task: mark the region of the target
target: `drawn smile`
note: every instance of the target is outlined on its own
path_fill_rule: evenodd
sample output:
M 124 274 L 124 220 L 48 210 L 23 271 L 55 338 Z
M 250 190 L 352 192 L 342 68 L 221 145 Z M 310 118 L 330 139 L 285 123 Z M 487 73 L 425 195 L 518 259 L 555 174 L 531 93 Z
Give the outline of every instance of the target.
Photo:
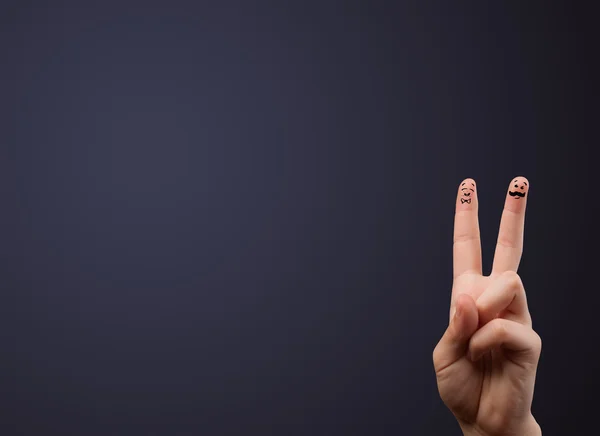
M 461 185 L 460 190 L 460 204 L 471 204 L 472 201 L 471 194 L 475 192 L 474 188 L 475 184 L 473 182 L 469 182 L 471 186 L 464 186 L 468 183 L 464 181 Z
M 522 198 L 525 197 L 525 193 L 523 192 L 513 191 L 509 191 L 509 195 L 512 197 L 516 197 L 516 199 Z

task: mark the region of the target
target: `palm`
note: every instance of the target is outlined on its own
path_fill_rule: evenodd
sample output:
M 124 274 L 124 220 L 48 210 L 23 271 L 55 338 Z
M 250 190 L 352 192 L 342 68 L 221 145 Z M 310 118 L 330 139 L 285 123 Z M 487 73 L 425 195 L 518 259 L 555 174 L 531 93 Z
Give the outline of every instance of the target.
M 493 350 L 477 362 L 473 362 L 465 355 L 448 367 L 439 387 L 442 398 L 449 398 L 448 407 L 458 412 L 465 421 L 476 422 L 479 410 L 483 411 L 482 415 L 488 415 L 488 411 L 494 409 L 508 410 L 519 394 L 511 389 L 513 385 L 504 381 L 507 376 L 512 380 L 518 380 L 522 375 L 522 368 L 506 358 L 502 350 Z M 492 281 L 492 277 L 469 273 L 465 273 L 455 279 L 453 289 L 459 289 L 476 301 Z M 449 395 L 454 392 L 461 392 L 461 396 Z M 498 377 L 501 373 L 504 377 Z
M 484 277 L 481 272 L 481 253 L 477 212 L 477 198 L 474 181 L 466 179 L 459 189 L 455 222 L 454 271 L 451 312 L 460 304 L 462 311 L 466 312 L 454 327 L 454 320 L 433 353 L 440 395 L 446 404 L 460 421 L 493 434 L 499 427 L 520 419 L 519 412 L 529 408 L 535 375 L 535 366 L 532 372 L 531 363 L 538 364 L 534 354 L 519 346 L 490 346 L 483 350 L 479 358 L 474 359 L 468 355 L 484 337 L 500 321 L 513 329 L 513 324 L 531 331 L 531 322 L 522 285 L 516 273 L 521 258 L 525 204 L 525 198 L 508 196 L 502 219 L 492 274 Z M 457 332 L 452 329 L 469 331 L 467 338 L 456 339 Z M 470 188 L 470 202 L 461 202 L 465 188 Z

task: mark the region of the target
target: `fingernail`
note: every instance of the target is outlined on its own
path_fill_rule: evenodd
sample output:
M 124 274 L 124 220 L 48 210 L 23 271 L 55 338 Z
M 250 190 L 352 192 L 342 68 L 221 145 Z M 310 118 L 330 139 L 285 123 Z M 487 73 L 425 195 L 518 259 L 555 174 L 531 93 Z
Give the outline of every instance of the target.
M 519 176 L 512 179 L 508 189 L 505 207 L 507 209 L 514 212 L 521 212 L 525 207 L 526 200 L 528 195 L 529 183 L 525 177 Z
M 455 321 L 459 319 L 459 318 L 462 314 L 462 310 L 460 306 L 456 306 L 458 307 L 455 307 L 455 312 L 453 317 L 453 321 Z
M 468 210 L 473 208 L 477 205 L 477 200 L 476 185 L 474 180 L 470 178 L 467 178 L 459 185 L 457 197 L 457 210 Z

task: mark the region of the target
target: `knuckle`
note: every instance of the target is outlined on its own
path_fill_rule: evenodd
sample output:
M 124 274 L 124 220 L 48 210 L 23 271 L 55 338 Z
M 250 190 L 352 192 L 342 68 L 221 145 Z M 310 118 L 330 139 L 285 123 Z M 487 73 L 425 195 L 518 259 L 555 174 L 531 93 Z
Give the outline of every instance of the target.
M 522 282 L 520 276 L 514 271 L 507 271 L 502 274 L 502 276 L 508 286 L 509 287 L 515 289 L 522 287 Z
M 496 341 L 500 342 L 506 339 L 508 332 L 507 327 L 503 319 L 498 318 L 498 319 L 493 320 L 491 323 L 492 332 L 493 336 L 496 340 Z
M 444 358 L 444 354 L 439 344 L 434 348 L 432 355 L 432 360 L 434 368 L 436 372 L 440 371 L 444 366 L 445 359 Z
M 540 336 L 537 332 L 534 331 L 534 351 L 535 351 L 537 355 L 541 354 L 542 346 L 542 340 Z
M 461 243 L 472 241 L 478 241 L 479 237 L 476 235 L 470 232 L 461 232 L 456 234 L 455 233 L 453 242 L 456 244 Z
M 514 239 L 507 235 L 505 232 L 501 232 L 499 236 L 497 241 L 497 245 L 507 248 L 512 249 L 520 249 L 520 244 L 516 243 Z
M 533 323 L 532 318 L 529 312 L 527 311 L 524 316 L 523 323 L 524 321 L 524 324 L 531 328 L 533 328 Z
M 432 354 L 432 360 L 435 367 L 435 365 L 438 359 L 437 358 L 438 350 L 437 352 L 437 347 L 438 346 L 434 347 Z
M 437 368 L 437 365 L 441 359 L 440 352 L 440 346 L 439 341 L 438 343 L 434 348 L 432 354 L 432 359 L 435 367 L 436 366 Z
M 506 286 L 505 290 L 513 294 L 517 294 L 524 293 L 524 288 L 522 280 L 520 276 L 516 272 L 512 271 L 507 271 L 502 274 L 502 277 L 505 282 Z

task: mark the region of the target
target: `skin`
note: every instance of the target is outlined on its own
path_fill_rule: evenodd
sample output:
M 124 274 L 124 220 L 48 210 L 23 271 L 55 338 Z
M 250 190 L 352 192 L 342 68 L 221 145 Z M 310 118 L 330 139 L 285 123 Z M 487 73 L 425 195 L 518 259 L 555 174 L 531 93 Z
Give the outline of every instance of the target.
M 492 271 L 489 276 L 483 276 L 478 218 L 478 202 L 476 185 L 474 179 L 465 179 L 458 187 L 454 231 L 453 264 L 454 276 L 451 301 L 449 326 L 432 353 L 440 396 L 457 420 L 464 434 L 470 436 L 520 436 L 541 435 L 541 429 L 531 412 L 536 372 L 541 349 L 541 339 L 533 329 L 524 287 L 517 271 L 522 254 L 525 211 L 529 190 L 529 183 L 525 177 L 514 177 L 509 185 L 502 215 Z

